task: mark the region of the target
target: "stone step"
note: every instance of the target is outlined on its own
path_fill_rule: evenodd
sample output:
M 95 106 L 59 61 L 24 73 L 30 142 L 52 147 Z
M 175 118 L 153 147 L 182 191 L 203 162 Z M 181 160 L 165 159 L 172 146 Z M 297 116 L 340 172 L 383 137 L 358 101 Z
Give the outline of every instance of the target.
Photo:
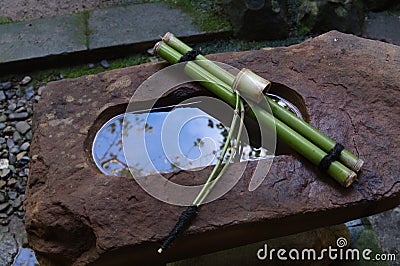
M 0 72 L 6 72 L 11 68 L 26 67 L 26 63 L 35 61 L 38 65 L 42 63 L 57 62 L 64 59 L 74 62 L 77 58 L 81 60 L 100 53 L 106 57 L 127 54 L 133 51 L 144 51 L 154 45 L 154 41 L 160 39 L 160 35 L 164 34 L 168 31 L 172 31 L 177 35 L 187 39 L 200 38 L 204 39 L 210 36 L 227 33 L 229 29 L 223 29 L 216 31 L 202 31 L 194 24 L 191 16 L 177 9 L 170 7 L 164 3 L 156 3 L 133 4 L 96 10 L 74 14 L 38 19 L 30 21 L 6 24 L 0 25 Z M 70 55 L 68 59 L 64 55 Z M 25 70 L 19 68 L 20 72 Z

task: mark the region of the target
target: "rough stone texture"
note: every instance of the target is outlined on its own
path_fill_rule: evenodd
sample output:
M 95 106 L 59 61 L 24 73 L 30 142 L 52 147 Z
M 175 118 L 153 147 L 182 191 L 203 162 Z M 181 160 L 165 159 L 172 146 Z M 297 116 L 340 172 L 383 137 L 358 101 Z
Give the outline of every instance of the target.
M 289 18 L 286 4 L 281 1 L 267 1 L 257 0 L 253 1 L 245 0 L 227 0 L 226 3 L 226 9 L 233 25 L 236 29 L 236 33 L 238 37 L 248 39 L 270 39 L 274 40 L 278 39 L 282 39 L 288 36 L 289 30 Z
M 103 9 L 93 10 L 89 16 L 89 30 L 90 34 L 89 41 L 89 49 L 103 48 L 106 47 L 147 42 L 158 40 L 160 35 L 173 29 L 175 34 L 178 36 L 196 35 L 201 33 L 196 26 L 192 25 L 192 19 L 190 15 L 182 13 L 180 10 L 171 8 L 162 3 L 147 3 Z
M 363 5 L 361 0 L 326 0 L 312 1 L 304 0 L 299 8 L 298 21 L 300 30 L 306 28 L 310 29 L 313 32 L 319 33 L 331 30 L 339 30 L 347 33 L 360 34 L 363 23 Z
M 303 0 L 299 1 L 295 0 L 286 1 L 280 0 L 225 0 L 226 9 L 236 30 L 237 36 L 241 38 L 250 39 L 270 39 L 274 40 L 287 37 L 292 31 L 296 31 L 302 34 L 312 33 L 319 33 L 331 30 L 338 30 L 349 33 L 360 34 L 363 22 L 363 6 L 360 0 L 321 0 L 315 1 Z
M 400 31 L 400 18 L 399 14 L 395 15 L 388 15 L 384 13 L 375 13 L 371 12 L 366 15 L 365 22 L 363 32 L 363 37 L 382 41 L 398 45 L 400 45 L 400 34 L 398 34 Z
M 167 235 L 183 208 L 161 203 L 144 192 L 134 181 L 121 177 L 105 176 L 98 171 L 90 159 L 91 142 L 96 129 L 110 117 L 124 109 L 120 104 L 127 103 L 136 88 L 149 76 L 167 64 L 153 63 L 48 84 L 34 115 L 34 135 L 31 147 L 31 168 L 26 197 L 26 226 L 30 243 L 42 260 L 58 265 L 73 264 L 109 265 L 155 263 L 181 259 L 328 225 L 336 224 L 377 213 L 394 207 L 400 203 L 400 192 L 398 132 L 400 120 L 400 108 L 397 102 L 400 96 L 400 79 L 398 72 L 400 65 L 400 47 L 388 44 L 360 38 L 333 31 L 295 46 L 244 52 L 212 55 L 211 59 L 227 63 L 239 68 L 247 67 L 264 77 L 292 88 L 303 97 L 312 124 L 366 161 L 357 183 L 347 189 L 341 187 L 297 154 L 277 156 L 261 187 L 252 192 L 248 192 L 248 184 L 255 164 L 250 162 L 243 177 L 233 189 L 220 199 L 202 207 L 198 217 L 185 235 L 175 241 L 175 245 L 161 256 L 155 254 L 160 240 Z M 173 175 L 175 179 L 197 181 L 207 177 L 210 168 L 197 172 L 180 172 Z M 140 100 L 150 99 L 157 89 L 149 88 L 148 94 L 140 96 Z M 236 163 L 229 168 L 234 171 L 239 167 Z
M 399 1 L 387 0 L 364 0 L 365 5 L 367 9 L 374 11 L 380 11 L 391 8 L 396 8 L 396 9 L 400 8 L 400 4 Z
M 399 265 L 398 259 L 400 256 L 399 242 L 400 236 L 400 218 L 399 220 L 400 214 L 400 205 L 390 212 L 385 212 L 369 217 L 370 222 L 371 221 L 373 228 L 376 233 L 377 237 L 382 245 L 383 250 L 388 254 L 396 254 L 396 261 L 389 265 Z M 389 221 L 389 223 L 385 222 L 384 224 L 382 221 Z
M 343 224 L 321 228 L 288 236 L 268 240 L 214 253 L 188 259 L 169 264 L 168 266 L 196 266 L 213 265 L 224 266 L 237 265 L 246 266 L 269 265 L 284 265 L 315 266 L 330 265 L 333 263 L 326 256 L 325 259 L 310 261 L 312 260 L 296 261 L 295 263 L 289 259 L 286 261 L 278 259 L 275 252 L 271 260 L 268 256 L 264 259 L 258 259 L 257 254 L 259 250 L 264 248 L 266 243 L 268 251 L 274 250 L 284 249 L 288 251 L 292 249 L 302 250 L 306 248 L 316 250 L 317 255 L 323 248 L 336 247 L 337 239 L 341 237 L 346 238 L 350 243 L 350 234 L 348 228 Z M 288 257 L 286 253 L 283 257 Z M 259 255 L 264 256 L 263 252 Z
M 60 55 L 64 53 L 69 53 L 78 52 L 86 49 L 85 25 L 83 13 L 78 15 L 69 15 L 61 17 L 47 18 L 33 21 L 7 24 L 0 25 L 0 63 L 37 58 L 53 55 Z
M 15 21 L 24 20 L 30 20 L 39 18 L 70 14 L 72 12 L 78 12 L 95 8 L 100 8 L 118 5 L 139 2 L 143 2 L 140 0 L 109 0 L 105 1 L 103 0 L 48 0 L 44 1 L 30 0 L 2 0 L 2 4 L 0 7 L 0 18 L 9 18 Z

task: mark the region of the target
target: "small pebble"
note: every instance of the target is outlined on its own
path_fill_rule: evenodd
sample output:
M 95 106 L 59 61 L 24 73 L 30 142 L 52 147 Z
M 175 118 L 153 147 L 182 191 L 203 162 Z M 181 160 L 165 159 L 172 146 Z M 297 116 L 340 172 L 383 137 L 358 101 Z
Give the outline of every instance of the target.
M 19 153 L 20 151 L 19 147 L 16 145 L 17 146 L 13 146 L 9 151 L 10 153 L 15 154 Z
M 29 114 L 26 112 L 23 112 L 19 113 L 11 113 L 8 118 L 10 119 L 8 120 L 21 120 L 25 119 L 29 117 Z
M 10 205 L 8 202 L 7 202 L 0 204 L 0 212 L 5 212 Z
M 42 93 L 45 88 L 45 86 L 40 86 L 38 89 L 38 95 L 42 95 Z
M 10 81 L 5 82 L 1 83 L 0 84 L 0 89 L 5 90 L 6 90 L 10 89 L 12 85 Z
M 17 103 L 17 110 L 16 108 L 15 113 L 20 113 L 26 110 L 26 108 L 22 106 L 19 105 L 19 103 Z
M 11 204 L 14 209 L 18 209 L 22 204 L 22 203 L 21 199 L 17 198 L 14 200 L 13 200 Z
M 16 157 L 13 153 L 9 153 L 9 161 L 10 165 L 14 165 L 16 161 Z
M 22 151 L 24 152 L 18 153 L 16 157 L 17 161 L 19 161 L 25 156 L 27 152 L 26 151 Z
M 0 170 L 5 169 L 7 169 L 9 166 L 9 160 L 4 158 L 2 159 L 0 159 Z
M 6 128 L 6 124 L 4 123 L 0 123 L 0 130 L 2 130 Z
M 31 127 L 30 126 L 28 122 L 24 121 L 21 121 L 16 124 L 16 128 L 21 134 L 25 134 L 26 132 L 30 130 Z
M 18 194 L 17 193 L 13 191 L 9 191 L 8 194 L 9 199 L 13 200 L 17 198 Z
M 15 93 L 17 97 L 21 98 L 24 94 L 23 89 L 19 88 L 18 88 Z
M 19 101 L 18 99 L 17 106 L 17 107 L 21 107 L 25 105 L 26 104 L 26 100 L 22 99 L 20 99 Z
M 32 136 L 32 132 L 30 131 L 29 131 L 25 134 L 25 138 L 28 140 L 31 140 Z
M 0 180 L 0 189 L 4 188 L 5 184 L 6 186 L 6 181 L 2 180 Z
M 3 203 L 7 201 L 8 199 L 7 200 L 7 195 L 4 191 L 0 191 L 0 203 Z
M 9 165 L 9 168 L 8 168 L 11 172 L 16 173 L 16 170 L 14 166 L 13 165 Z
M 29 100 L 33 97 L 35 92 L 34 91 L 33 86 L 29 86 L 25 91 L 25 95 L 27 100 Z
M 24 185 L 19 182 L 18 182 L 14 185 L 14 189 L 20 193 L 25 193 L 25 188 L 26 184 Z
M 6 142 L 7 143 L 7 147 L 10 149 L 15 146 L 15 145 L 14 141 L 10 138 L 8 138 Z
M 9 186 L 12 186 L 16 184 L 17 182 L 18 181 L 14 178 L 10 178 L 7 182 L 8 187 Z
M 4 92 L 7 98 L 8 99 L 12 99 L 15 95 L 16 90 L 14 89 L 10 89 L 12 90 L 8 90 Z
M 25 85 L 29 83 L 32 79 L 30 76 L 25 76 L 20 83 L 21 85 Z
M 27 151 L 30 147 L 30 143 L 29 142 L 25 142 L 20 146 L 20 150 L 25 151 Z
M 19 142 L 22 138 L 19 132 L 15 131 L 13 134 L 13 141 L 17 143 L 18 142 Z
M 13 112 L 16 108 L 17 107 L 15 103 L 10 103 L 12 104 L 9 104 L 7 109 Z
M 101 62 L 100 63 L 103 68 L 109 68 L 109 64 L 107 60 L 101 60 Z
M 2 171 L 1 169 L 0 176 L 2 178 L 8 177 L 6 176 L 10 173 L 10 169 L 3 169 Z
M 3 114 L 1 115 L 0 116 L 0 122 L 5 122 L 7 120 L 7 116 Z
M 11 216 L 13 214 L 14 210 L 12 206 L 10 205 L 6 211 L 4 212 L 9 216 Z
M 6 96 L 3 91 L 0 91 L 0 101 L 2 101 L 6 100 Z
M 3 131 L 4 134 L 7 135 L 12 135 L 15 130 L 15 128 L 11 126 L 7 126 Z
M 92 63 L 90 63 L 88 66 L 89 69 L 92 69 L 96 66 Z M 39 93 L 39 95 L 40 95 L 40 94 Z
M 19 160 L 18 161 L 17 167 L 21 167 L 24 166 L 29 163 L 30 160 L 28 156 L 24 156 Z

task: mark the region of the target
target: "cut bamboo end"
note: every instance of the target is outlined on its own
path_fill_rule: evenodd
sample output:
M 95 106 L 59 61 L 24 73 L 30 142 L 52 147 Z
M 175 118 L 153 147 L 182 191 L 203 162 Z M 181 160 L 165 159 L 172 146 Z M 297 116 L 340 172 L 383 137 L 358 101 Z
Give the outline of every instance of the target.
M 345 180 L 343 184 L 343 185 L 346 189 L 348 187 L 356 180 L 357 176 L 355 172 L 351 171 Z
M 170 33 L 172 32 L 168 32 L 162 37 L 162 41 L 165 41 L 163 42 L 168 43 L 171 38 L 174 37 L 174 34 Z
M 359 172 L 361 169 L 364 163 L 365 162 L 361 159 L 358 159 L 354 166 L 353 165 L 353 169 L 355 172 Z
M 160 249 L 159 247 L 158 252 L 160 255 L 163 251 L 163 249 L 161 248 Z
M 153 54 L 154 56 L 158 56 L 158 51 L 162 45 L 163 43 L 164 42 L 160 41 L 156 43 L 153 48 Z
M 245 68 L 243 68 L 237 75 L 233 83 L 232 88 L 234 90 L 236 90 L 248 97 L 249 99 L 258 103 L 264 98 L 264 94 L 271 87 L 271 82 L 259 76 L 250 70 Z

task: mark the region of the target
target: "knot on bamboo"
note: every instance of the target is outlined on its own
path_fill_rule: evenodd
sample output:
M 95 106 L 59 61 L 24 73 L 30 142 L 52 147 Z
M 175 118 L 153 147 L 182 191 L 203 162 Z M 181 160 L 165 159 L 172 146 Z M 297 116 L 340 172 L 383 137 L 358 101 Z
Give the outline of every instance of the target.
M 336 143 L 334 147 L 327 153 L 320 162 L 318 166 L 318 169 L 323 172 L 326 172 L 331 164 L 333 162 L 339 159 L 340 154 L 343 149 L 344 151 L 344 147 L 342 144 L 338 143 Z

